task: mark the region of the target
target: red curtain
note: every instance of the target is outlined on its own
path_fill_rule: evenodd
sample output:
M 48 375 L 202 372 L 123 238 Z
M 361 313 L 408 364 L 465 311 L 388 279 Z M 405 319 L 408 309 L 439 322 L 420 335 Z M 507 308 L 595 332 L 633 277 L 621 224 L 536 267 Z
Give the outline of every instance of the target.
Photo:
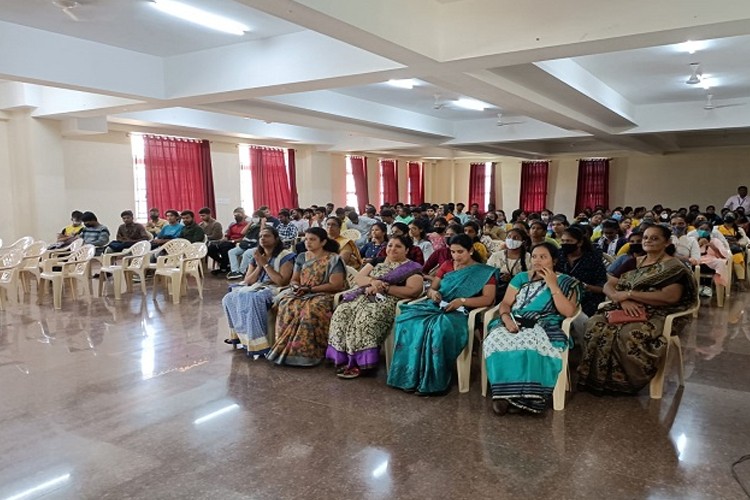
M 355 192 L 357 196 L 359 214 L 363 214 L 365 209 L 365 205 L 369 203 L 369 194 L 367 178 L 367 157 L 353 156 L 350 159 L 350 163 L 355 186 Z
M 485 163 L 471 163 L 470 167 L 469 192 L 469 206 L 475 203 L 479 204 L 480 209 L 484 210 L 485 185 Z
M 424 203 L 424 165 L 420 162 L 409 162 L 408 165 L 409 199 L 409 203 L 415 205 L 420 205 Z
M 547 185 L 549 161 L 522 161 L 521 185 L 520 200 L 521 209 L 527 212 L 539 212 L 545 208 L 547 196 Z
M 397 161 L 395 160 L 380 160 L 381 198 L 381 204 L 387 203 L 394 204 L 399 201 L 398 190 Z
M 579 159 L 577 190 L 575 208 L 576 214 L 580 213 L 584 208 L 589 208 L 594 209 L 598 204 L 608 208 L 609 174 L 610 159 Z
M 250 165 L 252 180 L 254 204 L 258 207 L 266 204 L 274 215 L 282 208 L 294 208 L 284 156 L 284 150 L 280 149 L 255 146 L 250 146 Z
M 287 149 L 288 165 L 289 188 L 291 195 L 291 206 L 287 208 L 299 208 L 299 202 L 297 186 L 296 179 L 296 168 L 295 149 Z
M 215 212 L 214 190 L 209 142 L 190 139 L 144 135 L 144 161 L 146 172 L 146 182 L 147 200 L 149 207 L 159 208 L 162 213 L 167 209 L 182 210 L 191 210 L 197 213 L 200 208 L 207 206 Z

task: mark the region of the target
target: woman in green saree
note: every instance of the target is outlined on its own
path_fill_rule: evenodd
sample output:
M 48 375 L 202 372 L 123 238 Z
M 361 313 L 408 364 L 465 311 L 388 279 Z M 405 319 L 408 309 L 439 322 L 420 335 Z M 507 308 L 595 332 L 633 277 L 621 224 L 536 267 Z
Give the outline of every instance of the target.
M 401 313 L 396 319 L 395 337 L 394 341 L 395 347 L 387 381 L 390 386 L 424 395 L 443 393 L 447 391 L 450 385 L 453 367 L 459 355 L 468 342 L 468 330 L 467 317 L 468 309 L 491 306 L 495 302 L 496 280 L 496 268 L 476 262 L 472 239 L 465 235 L 457 235 L 450 240 L 451 259 L 441 265 L 428 295 L 428 300 L 402 306 Z
M 642 242 L 645 255 L 636 259 L 636 268 L 622 274 L 619 278 L 610 277 L 604 288 L 604 292 L 612 302 L 588 320 L 584 337 L 582 361 L 578 368 L 579 384 L 595 392 L 607 391 L 637 393 L 650 382 L 658 370 L 659 364 L 666 352 L 667 340 L 663 335 L 664 324 L 667 315 L 687 310 L 696 300 L 697 287 L 691 270 L 672 256 L 674 248 L 670 243 L 671 231 L 664 226 L 656 225 L 648 228 L 644 233 Z M 634 318 L 645 313 L 645 320 L 622 322 L 608 321 L 607 313 L 615 310 Z M 672 335 L 678 334 L 691 318 L 679 317 L 673 324 Z

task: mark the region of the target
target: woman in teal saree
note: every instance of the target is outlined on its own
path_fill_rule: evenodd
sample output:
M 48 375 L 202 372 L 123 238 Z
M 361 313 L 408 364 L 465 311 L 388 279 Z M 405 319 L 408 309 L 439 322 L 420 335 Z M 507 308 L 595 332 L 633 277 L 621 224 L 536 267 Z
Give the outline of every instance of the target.
M 396 318 L 395 337 L 394 341 L 395 347 L 387 381 L 389 386 L 420 394 L 446 393 L 450 385 L 453 368 L 457 358 L 468 342 L 468 326 L 467 319 L 468 309 L 491 306 L 495 302 L 496 279 L 496 268 L 478 263 L 474 254 L 473 243 L 467 235 L 457 235 L 450 240 L 450 245 L 452 260 L 441 265 L 428 295 L 428 300 L 402 306 L 400 315 Z

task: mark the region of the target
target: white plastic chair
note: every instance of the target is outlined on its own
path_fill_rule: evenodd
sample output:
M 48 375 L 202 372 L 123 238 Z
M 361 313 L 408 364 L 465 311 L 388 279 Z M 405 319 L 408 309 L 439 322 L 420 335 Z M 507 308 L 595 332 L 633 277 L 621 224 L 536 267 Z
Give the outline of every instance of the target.
M 684 364 L 679 335 L 672 335 L 673 322 L 676 318 L 693 314 L 697 312 L 700 307 L 700 299 L 699 290 L 696 290 L 696 299 L 694 304 L 687 310 L 671 314 L 666 317 L 663 331 L 663 335 L 667 340 L 667 346 L 665 354 L 661 360 L 656 374 L 652 379 L 650 383 L 649 390 L 651 399 L 662 399 L 664 383 L 667 368 L 673 362 L 675 353 L 676 352 L 678 363 L 679 385 L 680 387 L 684 386 Z
M 470 388 L 471 356 L 474 339 L 474 330 L 476 326 L 476 320 L 478 315 L 486 311 L 487 307 L 480 307 L 470 311 L 467 319 L 468 333 L 468 337 L 467 344 L 457 358 L 457 366 L 459 393 L 468 393 Z M 386 352 L 386 365 L 389 370 L 395 346 L 394 331 L 386 339 L 384 345 Z M 410 303 L 415 303 L 430 299 L 425 296 Z M 397 307 L 397 316 L 400 312 L 400 303 Z
M 568 363 L 568 350 L 567 348 L 561 353 L 562 367 L 553 391 L 553 406 L 554 410 L 559 411 L 563 410 L 565 406 L 566 393 L 570 388 L 570 377 Z M 482 396 L 486 397 L 489 383 L 484 356 L 483 349 L 480 349 L 481 369 L 481 378 Z M 500 305 L 498 305 L 484 313 L 484 326 L 482 340 L 486 338 L 489 332 L 488 325 L 494 318 L 498 316 Z M 581 308 L 579 306 L 574 315 L 564 320 L 561 327 L 567 338 L 570 338 L 570 330 L 573 322 L 581 312 Z
M 25 236 L 20 238 L 10 245 L 6 247 L 2 247 L 0 244 L 0 252 L 4 253 L 10 250 L 15 249 L 19 249 L 24 250 L 34 242 L 34 238 L 31 236 Z
M 24 256 L 24 252 L 22 248 L 18 247 L 9 249 L 0 254 L 0 311 L 5 310 L 4 305 L 9 295 L 8 291 L 12 291 L 16 301 L 18 300 L 19 280 L 19 269 Z
M 114 294 L 116 300 L 121 300 L 122 286 L 125 281 L 125 275 L 126 269 L 133 273 L 139 274 L 141 281 L 141 288 L 145 295 L 145 271 L 148 261 L 145 257 L 150 250 L 150 243 L 147 241 L 139 241 L 122 252 L 112 253 L 106 253 L 101 256 L 102 262 L 102 266 L 99 270 L 99 296 L 102 296 L 105 289 L 105 284 L 107 280 L 107 274 L 111 274 L 113 278 Z M 121 264 L 113 264 L 113 260 L 120 258 L 122 259 Z M 126 256 L 131 258 L 126 260 Z
M 44 263 L 44 267 L 40 277 L 43 280 L 47 280 L 52 283 L 53 291 L 53 301 L 55 309 L 61 309 L 62 295 L 62 291 L 64 280 L 69 280 L 74 297 L 77 301 L 76 281 L 84 285 L 84 291 L 87 296 L 91 297 L 91 286 L 90 265 L 95 253 L 95 246 L 87 244 L 83 246 L 64 260 L 47 259 Z M 42 294 L 45 293 L 46 286 L 42 286 Z M 61 267 L 59 271 L 54 270 L 53 267 Z
M 191 244 L 188 240 L 181 238 L 177 238 L 170 240 L 161 246 L 151 251 L 150 254 L 158 255 L 156 262 L 149 262 L 149 269 L 156 270 L 160 259 L 165 263 L 168 259 L 171 265 L 177 262 L 173 257 L 179 257 Z
M 84 243 L 81 238 L 76 238 L 68 245 L 64 247 L 57 249 L 50 249 L 43 253 L 41 260 L 40 266 L 42 266 L 45 260 L 50 259 L 58 259 L 69 255 L 78 250 L 82 247 Z
M 188 244 L 184 252 L 178 255 L 171 255 L 159 257 L 157 261 L 157 266 L 154 277 L 154 288 L 153 293 L 156 294 L 157 283 L 162 279 L 169 280 L 168 292 L 172 295 L 173 304 L 179 304 L 181 295 L 186 288 L 187 280 L 187 276 L 193 276 L 196 280 L 198 287 L 200 297 L 202 298 L 202 276 L 200 270 L 202 258 L 206 255 L 207 249 L 206 245 L 201 242 L 193 245 Z
M 23 258 L 19 270 L 19 279 L 22 286 L 21 293 L 30 293 L 30 287 L 28 277 L 29 274 L 33 275 L 35 279 L 37 287 L 37 293 L 39 293 L 40 269 L 39 264 L 42 256 L 46 250 L 47 243 L 39 240 L 32 243 L 24 252 Z

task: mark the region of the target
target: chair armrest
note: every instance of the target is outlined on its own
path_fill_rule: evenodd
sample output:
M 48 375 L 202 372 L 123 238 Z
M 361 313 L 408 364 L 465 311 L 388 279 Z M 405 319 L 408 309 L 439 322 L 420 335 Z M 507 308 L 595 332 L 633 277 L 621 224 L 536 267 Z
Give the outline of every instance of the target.
M 581 313 L 582 311 L 581 307 L 579 306 L 574 314 L 570 317 L 564 319 L 561 326 L 562 331 L 566 334 L 566 336 L 570 337 L 570 331 L 572 324 Z
M 157 257 L 156 264 L 156 268 L 159 269 L 170 267 L 174 268 L 180 266 L 181 258 L 181 254 L 174 254 L 172 255 L 165 255 Z
M 482 339 L 486 338 L 488 331 L 488 326 L 494 317 L 499 314 L 500 304 L 486 310 L 483 320 L 484 325 Z
M 125 250 L 121 252 L 103 253 L 101 256 L 102 261 L 102 265 L 106 267 L 112 265 L 112 260 L 126 256 L 130 253 L 129 249 L 125 249 Z

